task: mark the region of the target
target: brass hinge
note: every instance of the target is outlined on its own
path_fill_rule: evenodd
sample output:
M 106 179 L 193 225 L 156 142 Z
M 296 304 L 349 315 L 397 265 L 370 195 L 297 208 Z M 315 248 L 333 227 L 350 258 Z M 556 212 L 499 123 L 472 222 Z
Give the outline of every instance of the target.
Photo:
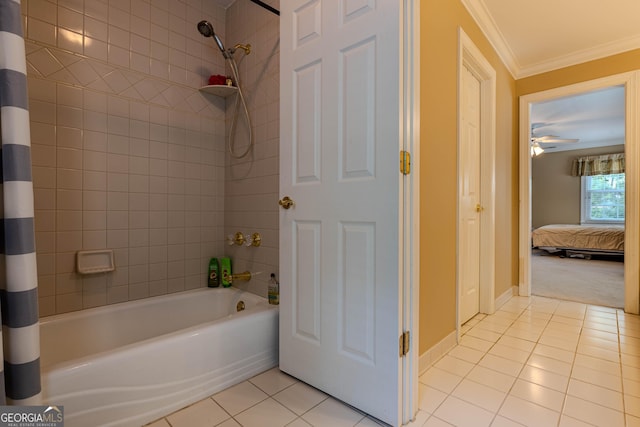
M 410 347 L 410 331 L 406 331 L 400 336 L 399 341 L 399 356 L 402 357 L 406 355 L 409 351 Z
M 400 172 L 405 175 L 407 175 L 410 173 L 411 165 L 411 156 L 409 152 L 403 150 L 403 151 L 400 152 Z

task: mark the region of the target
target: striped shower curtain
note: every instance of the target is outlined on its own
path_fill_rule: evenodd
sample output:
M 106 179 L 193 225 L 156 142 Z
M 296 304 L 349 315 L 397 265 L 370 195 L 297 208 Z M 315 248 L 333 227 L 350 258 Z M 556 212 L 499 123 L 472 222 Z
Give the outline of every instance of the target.
M 21 20 L 20 0 L 0 0 L 0 127 L 2 142 L 0 153 L 1 182 L 0 187 L 0 306 L 2 317 L 2 352 L 4 375 L 0 375 L 0 385 L 5 391 L 0 390 L 0 404 L 30 405 L 39 404 L 41 395 L 39 330 L 34 220 L 33 189 L 31 171 L 30 134 L 28 106 L 25 49 Z

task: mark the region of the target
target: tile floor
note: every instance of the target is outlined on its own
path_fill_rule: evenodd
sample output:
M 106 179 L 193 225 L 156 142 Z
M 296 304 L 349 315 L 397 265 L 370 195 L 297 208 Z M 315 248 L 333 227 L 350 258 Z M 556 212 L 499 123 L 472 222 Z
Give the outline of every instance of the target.
M 506 427 L 519 426 L 544 427 L 617 426 L 640 427 L 640 317 L 626 314 L 620 310 L 538 297 L 514 297 L 492 316 L 478 315 L 462 327 L 460 344 L 446 354 L 420 377 L 419 412 L 411 427 L 482 426 Z M 379 426 L 377 421 L 313 388 L 282 373 L 276 368 L 257 376 L 155 422 L 147 427 L 252 426 L 332 427 L 349 426 Z
M 377 421 L 314 388 L 287 375 L 274 368 L 159 420 L 145 427 L 239 427 L 281 427 L 285 426 L 296 427 L 324 426 L 329 427 L 381 427 Z

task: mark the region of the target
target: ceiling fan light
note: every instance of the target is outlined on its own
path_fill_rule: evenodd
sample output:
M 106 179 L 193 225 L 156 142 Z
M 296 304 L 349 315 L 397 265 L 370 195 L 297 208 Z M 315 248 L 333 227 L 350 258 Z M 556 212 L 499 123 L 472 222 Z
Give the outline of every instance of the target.
M 544 151 L 544 149 L 536 142 L 531 145 L 531 156 L 534 157 L 539 155 L 543 153 Z

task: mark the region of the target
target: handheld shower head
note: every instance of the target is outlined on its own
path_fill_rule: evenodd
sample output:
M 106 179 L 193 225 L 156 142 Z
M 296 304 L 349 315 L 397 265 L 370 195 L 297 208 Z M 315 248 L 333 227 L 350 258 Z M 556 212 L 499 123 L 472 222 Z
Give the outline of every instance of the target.
M 211 23 L 205 20 L 201 20 L 197 25 L 198 31 L 205 37 L 211 37 L 215 34 L 214 31 L 213 27 Z
M 229 53 L 225 49 L 223 44 L 221 40 L 215 32 L 211 23 L 205 20 L 201 20 L 197 25 L 198 31 L 205 37 L 213 37 L 215 41 L 223 56 L 227 59 L 229 58 Z

